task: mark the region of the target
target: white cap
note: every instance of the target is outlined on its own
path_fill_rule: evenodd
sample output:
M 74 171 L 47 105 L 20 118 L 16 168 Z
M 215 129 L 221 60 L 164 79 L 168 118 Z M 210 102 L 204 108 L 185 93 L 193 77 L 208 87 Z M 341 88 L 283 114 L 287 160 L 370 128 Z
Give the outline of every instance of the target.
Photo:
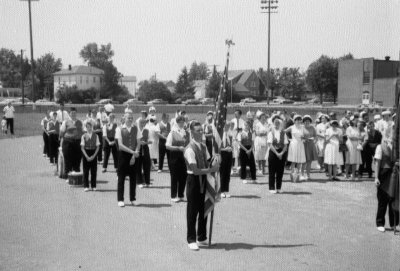
M 154 111 L 156 111 L 155 107 L 153 106 L 152 105 L 149 109 L 149 112 Z
M 380 114 L 376 114 L 375 116 L 374 114 L 374 120 L 380 120 L 381 118 Z

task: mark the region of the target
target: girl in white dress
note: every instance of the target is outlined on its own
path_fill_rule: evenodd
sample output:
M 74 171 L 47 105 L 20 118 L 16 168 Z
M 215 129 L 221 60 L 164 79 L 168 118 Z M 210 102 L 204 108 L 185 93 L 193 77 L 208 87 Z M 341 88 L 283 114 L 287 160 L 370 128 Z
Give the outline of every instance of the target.
M 159 154 L 159 138 L 158 134 L 160 133 L 159 125 L 158 127 L 155 122 L 156 120 L 154 116 L 150 116 L 149 121 L 146 126 L 149 132 L 149 141 L 153 142 L 149 145 L 149 149 L 150 157 L 152 161 L 152 170 L 154 170 L 155 169 L 154 164 L 156 164 Z
M 255 148 L 255 159 L 258 163 L 259 174 L 265 174 L 266 159 L 267 149 L 267 137 L 269 130 L 269 126 L 267 122 L 266 114 L 263 112 L 259 111 L 257 114 L 258 121 L 255 125 L 255 138 L 254 142 Z
M 322 114 L 320 117 L 320 121 L 321 121 L 316 127 L 317 139 L 317 143 L 316 143 L 318 155 L 318 162 L 320 166 L 321 172 L 324 172 L 324 156 L 325 140 L 325 136 L 326 130 L 329 126 L 328 122 L 329 118 L 327 115 Z
M 326 144 L 324 152 L 324 162 L 328 167 L 328 172 L 329 180 L 339 181 L 340 180 L 336 177 L 337 171 L 337 165 L 339 161 L 341 153 L 339 151 L 339 145 L 342 135 L 341 129 L 338 129 L 338 120 L 331 120 L 331 127 L 327 129 L 325 134 Z
M 296 182 L 299 177 L 299 172 L 301 168 L 302 164 L 306 162 L 304 143 L 303 142 L 304 136 L 304 132 L 302 124 L 302 117 L 299 115 L 295 115 L 293 119 L 295 124 L 285 130 L 285 134 L 286 133 L 290 132 L 292 136 L 289 147 L 288 154 L 288 161 L 292 162 L 291 167 L 291 172 L 290 176 L 292 181 Z
M 346 154 L 346 180 L 350 179 L 349 178 L 349 170 L 351 167 L 352 177 L 352 181 L 356 180 L 355 179 L 355 175 L 357 167 L 361 164 L 361 150 L 358 149 L 358 145 L 363 141 L 361 137 L 361 134 L 359 130 L 355 125 L 353 120 L 350 121 L 350 126 L 347 128 L 346 133 L 348 139 L 347 140 L 346 145 L 348 150 Z

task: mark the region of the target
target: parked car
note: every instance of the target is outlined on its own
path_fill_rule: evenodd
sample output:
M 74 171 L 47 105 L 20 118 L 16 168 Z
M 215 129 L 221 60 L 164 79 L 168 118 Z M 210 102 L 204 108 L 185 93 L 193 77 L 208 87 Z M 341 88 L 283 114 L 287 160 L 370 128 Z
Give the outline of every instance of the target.
M 201 101 L 196 99 L 189 99 L 183 102 L 182 103 L 186 105 L 197 105 L 201 104 Z
M 178 98 L 172 103 L 177 104 L 182 104 L 182 99 L 180 98 Z
M 272 103 L 275 104 L 292 104 L 295 102 L 289 99 L 283 98 L 277 98 L 273 100 Z
M 35 101 L 35 105 L 47 105 L 56 106 L 57 104 L 56 102 L 47 100 L 48 99 L 40 99 Z
M 215 101 L 213 98 L 205 98 L 201 100 L 201 104 L 204 105 L 214 105 Z
M 7 105 L 10 101 L 13 105 L 16 100 L 15 98 L 7 98 L 9 99 L 4 99 L 4 100 L 0 102 L 0 105 Z
M 101 105 L 108 104 L 106 103 L 111 102 L 112 104 L 112 100 L 110 99 L 102 99 L 97 102 L 96 103 L 96 104 Z
M 131 99 L 129 99 L 123 103 L 123 105 L 127 105 L 130 104 L 128 105 L 139 104 L 143 104 L 143 102 L 135 98 Z
M 241 102 L 246 103 L 256 103 L 256 100 L 252 98 L 244 98 L 246 99 L 242 99 Z
M 151 105 L 158 104 L 168 104 L 168 102 L 161 99 L 156 99 L 152 100 L 146 103 Z

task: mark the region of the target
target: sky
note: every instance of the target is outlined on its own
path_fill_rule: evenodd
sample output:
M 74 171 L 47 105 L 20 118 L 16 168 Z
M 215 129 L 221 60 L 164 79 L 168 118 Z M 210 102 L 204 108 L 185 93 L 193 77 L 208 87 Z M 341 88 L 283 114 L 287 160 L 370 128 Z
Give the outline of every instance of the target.
M 223 70 L 226 59 L 225 39 L 232 38 L 235 44 L 231 49 L 229 70 L 240 69 L 255 69 L 267 67 L 267 43 L 268 15 L 260 13 L 260 0 L 83 0 L 42 0 L 32 2 L 32 10 L 34 59 L 49 52 L 62 59 L 63 66 L 84 64 L 78 53 L 89 41 L 101 44 L 111 43 L 115 54 L 112 61 L 121 73 L 127 76 L 135 75 L 139 80 L 144 80 L 155 74 L 159 80 L 176 80 L 183 66 L 189 67 L 195 61 L 217 66 L 217 70 Z M 277 14 L 271 14 L 271 68 L 288 67 L 300 67 L 304 72 L 311 63 L 323 54 L 333 57 L 338 57 L 350 52 L 357 58 L 373 57 L 381 60 L 387 55 L 396 60 L 400 58 L 400 0 L 309 0 L 305 1 L 293 0 L 279 0 Z M 17 0 L 0 0 L 0 47 L 18 51 L 22 49 L 30 56 L 28 2 Z

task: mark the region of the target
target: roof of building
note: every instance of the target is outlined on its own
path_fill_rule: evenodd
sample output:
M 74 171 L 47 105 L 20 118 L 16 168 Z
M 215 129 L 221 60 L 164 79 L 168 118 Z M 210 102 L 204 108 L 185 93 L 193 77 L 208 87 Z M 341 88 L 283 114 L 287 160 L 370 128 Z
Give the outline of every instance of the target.
M 82 74 L 87 74 L 100 75 L 104 74 L 104 71 L 98 68 L 89 66 L 80 65 L 78 66 L 73 66 L 72 65 L 71 70 L 67 69 L 64 69 L 60 71 L 53 73 L 53 75 L 63 75 Z
M 119 79 L 123 82 L 136 82 L 137 80 L 136 76 L 124 76 Z

